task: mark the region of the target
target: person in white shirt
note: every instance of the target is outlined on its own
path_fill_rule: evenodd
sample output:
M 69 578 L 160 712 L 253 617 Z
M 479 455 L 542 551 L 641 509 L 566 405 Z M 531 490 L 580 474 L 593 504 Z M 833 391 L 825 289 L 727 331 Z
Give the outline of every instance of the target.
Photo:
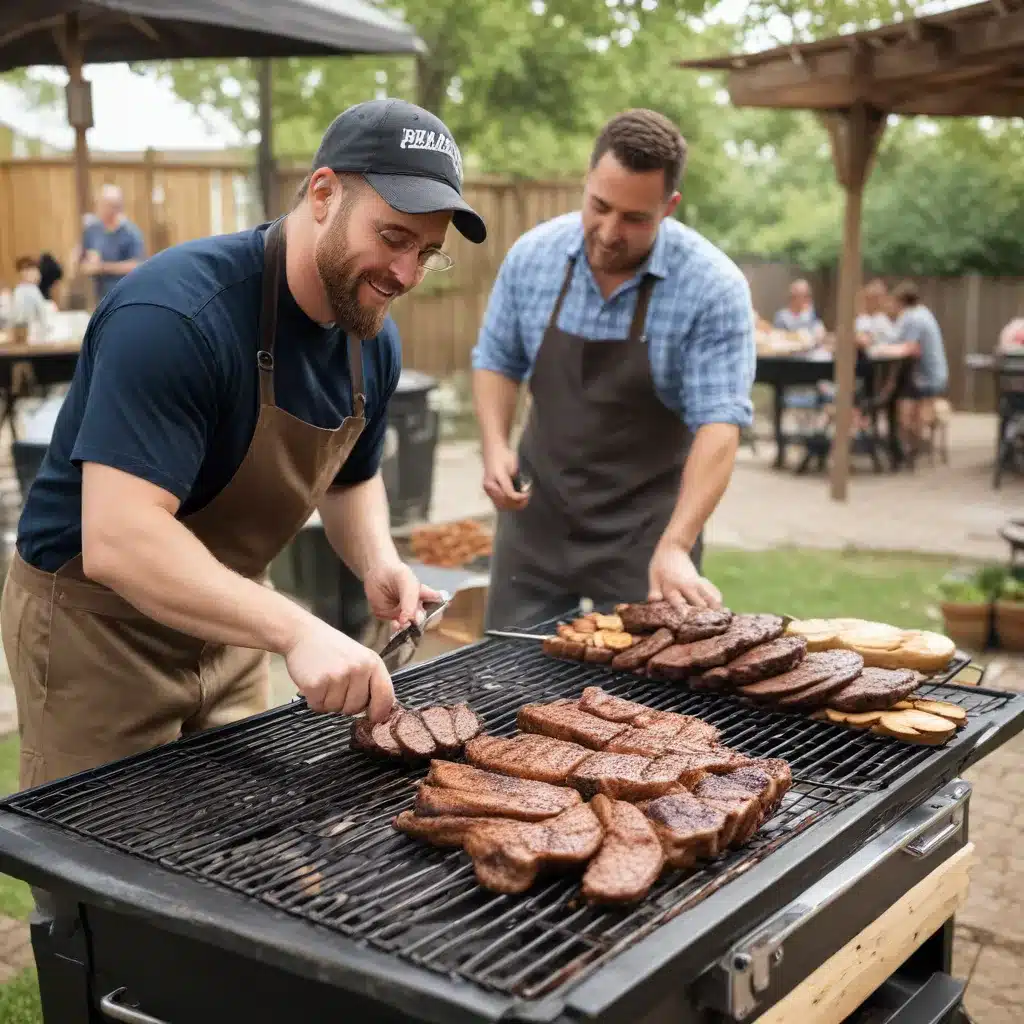
M 32 340 L 44 340 L 47 331 L 50 311 L 49 306 L 39 287 L 41 277 L 38 263 L 33 257 L 23 256 L 16 261 L 16 269 L 19 275 L 19 281 L 12 294 L 10 314 L 10 324 L 16 327 L 25 326 Z
M 859 311 L 855 321 L 855 334 L 859 348 L 869 348 L 875 345 L 893 343 L 896 339 L 896 329 L 895 324 L 888 311 L 891 305 L 888 289 L 884 281 L 877 278 L 866 284 L 862 290 L 858 300 Z

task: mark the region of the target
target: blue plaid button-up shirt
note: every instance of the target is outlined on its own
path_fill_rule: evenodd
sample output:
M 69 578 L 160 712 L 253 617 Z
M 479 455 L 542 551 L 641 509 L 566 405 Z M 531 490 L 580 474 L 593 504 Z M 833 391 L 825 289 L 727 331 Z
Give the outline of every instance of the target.
M 656 276 L 645 329 L 654 386 L 661 400 L 694 430 L 707 423 L 729 423 L 747 427 L 752 421 L 751 391 L 756 369 L 753 310 L 748 283 L 737 266 L 701 235 L 671 218 L 663 220 L 650 256 L 635 276 L 604 299 L 585 258 L 580 213 L 572 213 L 541 224 L 518 239 L 505 257 L 494 286 L 472 359 L 473 368 L 491 370 L 520 382 L 529 377 L 563 281 L 568 258 L 579 256 L 557 325 L 563 330 L 593 340 L 626 339 L 635 309 L 638 286 L 645 272 Z

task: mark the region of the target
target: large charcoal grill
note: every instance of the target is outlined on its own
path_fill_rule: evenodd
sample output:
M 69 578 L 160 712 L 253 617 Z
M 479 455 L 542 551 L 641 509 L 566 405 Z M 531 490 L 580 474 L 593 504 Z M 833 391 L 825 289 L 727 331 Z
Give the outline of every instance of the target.
M 123 929 L 164 930 L 326 986 L 337 986 L 365 1001 L 351 1020 L 642 1020 L 641 1005 L 656 1015 L 672 1004 L 676 1020 L 697 1020 L 698 990 L 714 984 L 715 964 L 734 941 L 898 818 L 1024 724 L 1024 697 L 930 682 L 918 693 L 966 706 L 970 724 L 942 748 L 917 747 L 807 718 L 754 707 L 735 699 L 547 658 L 532 644 L 488 641 L 407 671 L 395 679 L 400 699 L 411 706 L 468 701 L 492 733 L 511 735 L 521 704 L 576 695 L 592 683 L 652 707 L 698 715 L 720 728 L 725 743 L 750 755 L 785 757 L 797 779 L 779 811 L 747 846 L 692 874 L 667 873 L 642 904 L 628 910 L 598 910 L 581 903 L 577 878 L 551 878 L 519 898 L 482 891 L 464 854 L 429 848 L 393 831 L 391 818 L 411 805 L 422 770 L 401 769 L 348 750 L 348 720 L 312 713 L 300 700 L 247 722 L 196 737 L 13 797 L 0 813 L 0 866 L 63 894 L 64 920 L 80 919 L 95 945 L 106 934 L 124 957 L 160 938 L 129 940 Z M 105 969 L 159 1019 L 200 1022 L 210 999 L 175 1018 L 181 994 L 161 996 L 159 983 L 116 977 L 117 963 Z M 804 965 L 787 963 L 787 971 L 808 973 L 842 943 L 834 920 L 835 943 L 821 935 Z M 94 1005 L 107 984 L 102 951 L 91 950 L 83 970 L 101 975 L 86 985 Z M 265 999 L 255 999 L 252 1020 L 270 1020 Z M 880 899 L 893 887 L 874 885 Z M 66 1016 L 54 1024 L 93 1018 Z M 715 1006 L 714 992 L 698 1001 Z

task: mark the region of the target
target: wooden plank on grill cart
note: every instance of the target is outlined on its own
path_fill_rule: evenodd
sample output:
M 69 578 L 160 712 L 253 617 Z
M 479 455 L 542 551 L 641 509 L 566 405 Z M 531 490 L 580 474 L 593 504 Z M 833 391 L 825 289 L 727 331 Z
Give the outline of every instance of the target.
M 968 843 L 933 871 L 814 972 L 801 984 L 767 1012 L 756 1018 L 755 1024 L 840 1024 L 893 974 L 896 969 L 949 919 L 953 916 L 966 899 L 975 844 Z

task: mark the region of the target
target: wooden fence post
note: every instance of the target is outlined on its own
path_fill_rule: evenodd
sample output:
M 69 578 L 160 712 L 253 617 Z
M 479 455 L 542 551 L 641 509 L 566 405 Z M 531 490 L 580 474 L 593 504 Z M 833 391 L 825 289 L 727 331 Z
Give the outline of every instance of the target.
M 981 302 L 982 276 L 976 272 L 967 274 L 965 280 L 966 287 L 964 329 L 964 357 L 968 356 L 979 351 L 979 322 Z M 977 373 L 965 368 L 964 409 L 971 411 L 978 411 L 976 407 L 976 381 Z

